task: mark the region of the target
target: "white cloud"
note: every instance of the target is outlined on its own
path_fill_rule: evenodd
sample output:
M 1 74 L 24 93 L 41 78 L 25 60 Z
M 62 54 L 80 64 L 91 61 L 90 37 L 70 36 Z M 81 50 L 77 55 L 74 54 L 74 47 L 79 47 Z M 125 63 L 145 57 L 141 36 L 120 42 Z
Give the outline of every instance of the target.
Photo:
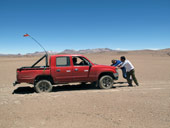
M 160 48 L 148 48 L 148 50 L 160 50 Z
M 125 49 L 117 48 L 114 50 L 123 51 L 128 51 L 130 49 Z

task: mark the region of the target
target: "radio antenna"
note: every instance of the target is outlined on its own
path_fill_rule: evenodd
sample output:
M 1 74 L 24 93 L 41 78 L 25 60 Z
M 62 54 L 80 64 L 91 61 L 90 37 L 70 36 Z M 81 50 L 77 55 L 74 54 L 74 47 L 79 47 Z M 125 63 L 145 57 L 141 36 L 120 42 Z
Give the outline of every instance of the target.
M 29 34 L 25 33 L 27 34 L 23 35 L 25 37 L 29 37 L 33 40 L 43 49 L 46 54 L 41 60 L 45 57 L 46 57 L 46 66 L 48 66 L 48 54 L 44 47 L 34 38 Z
M 46 54 L 47 54 L 47 52 L 43 46 L 34 38 L 29 34 L 26 33 L 24 36 L 25 37 L 29 37 L 33 40 L 43 49 Z

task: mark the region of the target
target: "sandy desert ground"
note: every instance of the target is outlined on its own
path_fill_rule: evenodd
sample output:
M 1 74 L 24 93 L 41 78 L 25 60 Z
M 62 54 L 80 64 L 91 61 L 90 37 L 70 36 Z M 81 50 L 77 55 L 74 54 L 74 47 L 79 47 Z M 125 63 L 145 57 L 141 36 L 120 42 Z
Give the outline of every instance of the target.
M 86 56 L 95 63 L 110 65 L 110 61 L 112 58 L 119 59 L 120 55 L 124 55 L 134 64 L 136 71 L 136 75 L 140 84 L 140 87 L 127 87 L 127 83 L 116 83 L 114 88 L 107 90 L 95 89 L 88 85 L 87 86 L 75 85 L 70 86 L 66 85 L 61 87 L 54 87 L 53 92 L 50 93 L 40 94 L 35 93 L 31 85 L 25 84 L 18 85 L 14 88 L 12 85 L 16 78 L 16 67 L 28 66 L 34 63 L 39 57 L 0 57 L 0 128 L 170 128 L 170 56 L 166 55 L 158 55 L 154 54 L 133 52 L 129 54 L 127 53 L 118 53 L 116 54 L 108 52 L 109 53 L 103 53 L 87 54 Z M 120 73 L 120 78 L 117 82 L 125 82 Z

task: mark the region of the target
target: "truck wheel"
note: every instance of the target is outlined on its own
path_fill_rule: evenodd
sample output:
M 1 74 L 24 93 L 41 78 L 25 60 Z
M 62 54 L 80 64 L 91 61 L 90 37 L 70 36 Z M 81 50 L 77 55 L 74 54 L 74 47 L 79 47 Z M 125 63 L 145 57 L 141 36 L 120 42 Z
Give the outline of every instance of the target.
M 113 84 L 113 78 L 111 76 L 107 75 L 103 76 L 102 76 L 99 81 L 99 87 L 102 89 L 108 89 L 112 88 Z
M 41 80 L 37 83 L 36 84 L 34 87 L 37 93 L 47 92 L 51 92 L 53 87 L 50 81 L 46 80 Z

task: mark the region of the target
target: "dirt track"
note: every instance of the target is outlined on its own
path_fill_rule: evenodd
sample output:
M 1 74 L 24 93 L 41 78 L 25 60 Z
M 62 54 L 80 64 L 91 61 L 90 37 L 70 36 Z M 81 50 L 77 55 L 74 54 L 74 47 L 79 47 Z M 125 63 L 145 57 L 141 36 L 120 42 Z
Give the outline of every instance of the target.
M 117 83 L 114 88 L 107 90 L 94 89 L 89 85 L 85 86 L 75 85 L 70 86 L 66 85 L 61 87 L 54 87 L 53 92 L 45 94 L 39 94 L 35 93 L 32 87 L 26 84 L 20 85 L 13 87 L 12 84 L 15 80 L 16 67 L 31 65 L 37 58 L 36 57 L 30 58 L 18 58 L 0 57 L 0 70 L 1 74 L 0 81 L 0 128 L 50 128 L 100 128 L 170 128 L 170 56 L 135 55 L 127 55 L 128 59 L 132 61 L 136 68 L 136 75 L 140 83 L 140 87 L 127 87 L 127 83 Z M 114 57 L 118 59 L 120 55 L 111 55 L 107 52 L 102 54 L 94 54 L 86 55 L 87 57 L 96 63 L 103 64 L 110 64 L 110 60 Z M 121 77 L 118 82 L 126 82 Z

